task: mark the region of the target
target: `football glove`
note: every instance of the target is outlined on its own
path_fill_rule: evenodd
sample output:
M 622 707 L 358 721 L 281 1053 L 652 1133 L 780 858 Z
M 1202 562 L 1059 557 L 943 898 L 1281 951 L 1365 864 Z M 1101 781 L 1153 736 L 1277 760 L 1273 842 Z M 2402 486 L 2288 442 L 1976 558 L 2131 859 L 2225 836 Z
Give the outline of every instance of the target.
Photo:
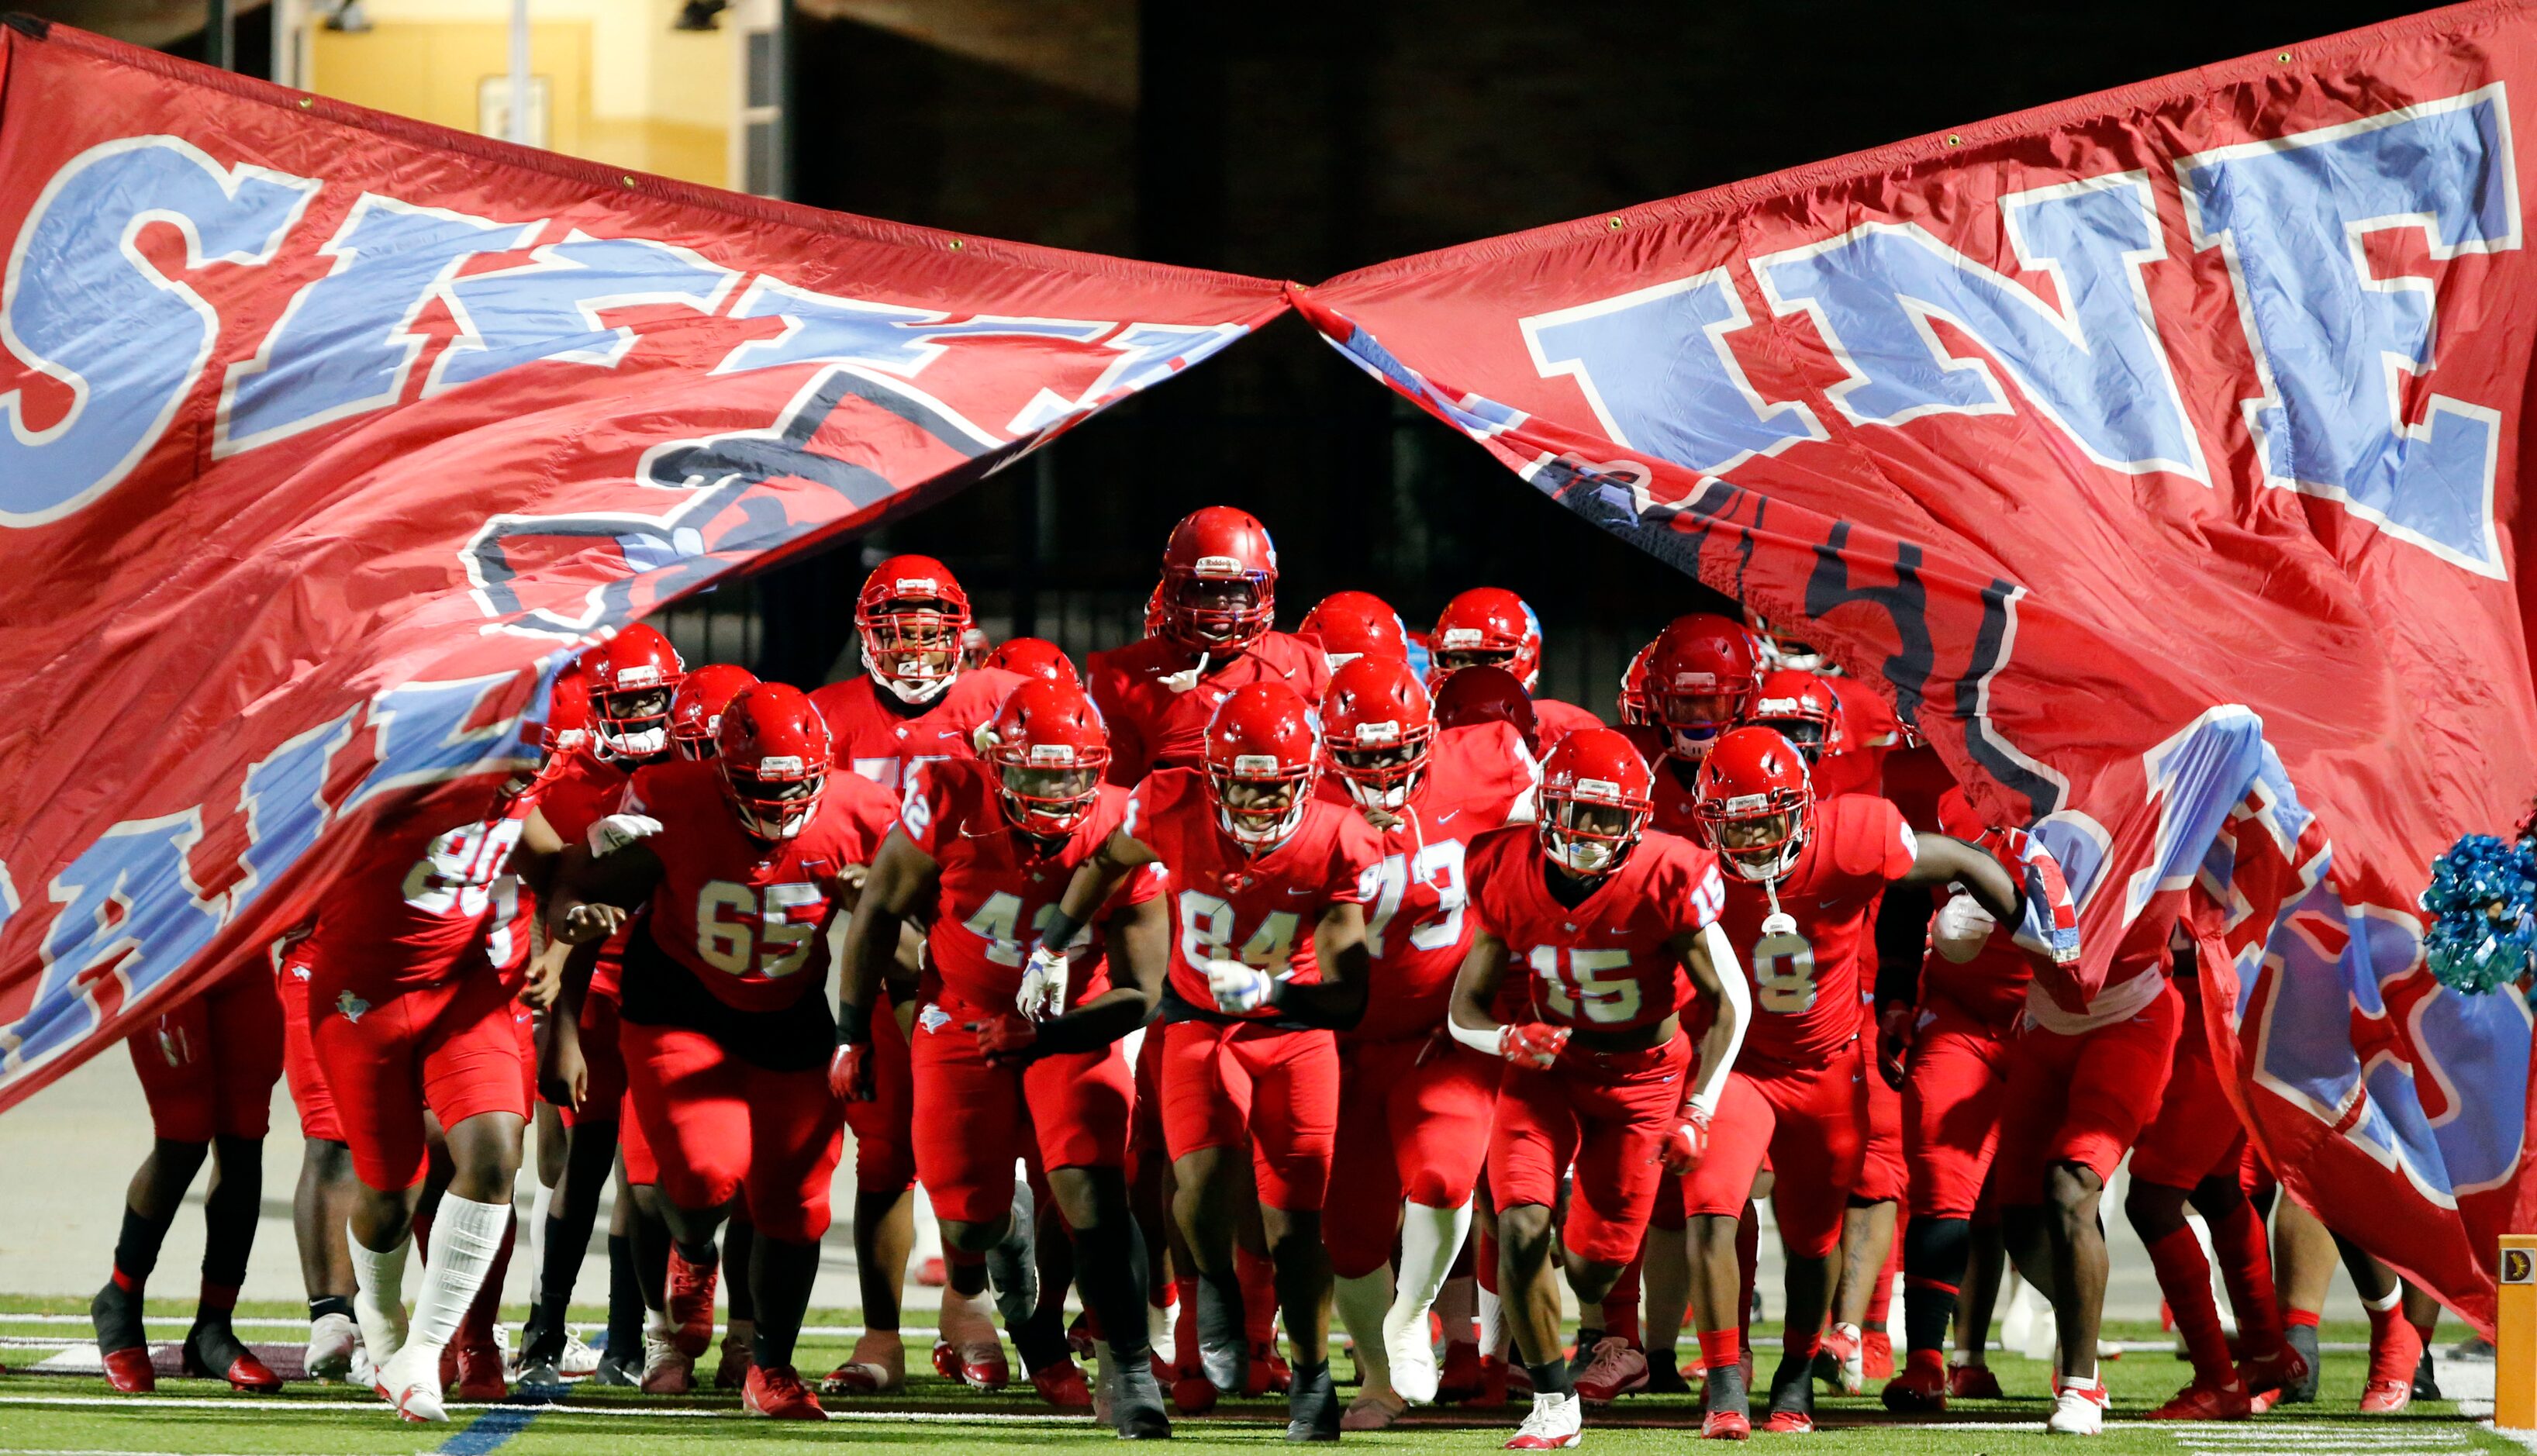
M 1019 1015 L 1008 1014 L 985 1021 L 968 1023 L 966 1028 L 975 1034 L 980 1051 L 991 1064 L 1008 1066 L 1026 1063 L 1037 1055 L 1039 1029 L 1035 1022 Z
M 1659 1158 L 1666 1171 L 1677 1176 L 1687 1175 L 1695 1170 L 1705 1156 L 1709 1143 L 1710 1113 L 1687 1101 L 1678 1110 L 1672 1126 L 1667 1129 L 1659 1147 Z
M 832 1096 L 849 1103 L 873 1101 L 875 1093 L 872 1044 L 868 1042 L 840 1043 L 834 1049 L 827 1071 L 827 1083 Z
M 1932 925 L 1931 944 L 1940 956 L 1952 964 L 1963 964 L 1972 960 L 1986 942 L 1995 924 L 1993 918 L 1969 894 L 1960 891 L 1952 896 L 1938 911 Z
M 1918 1007 L 1897 1000 L 1882 1007 L 1878 1017 L 1877 1044 L 1879 1071 L 1889 1086 L 1899 1090 L 1904 1082 L 1906 1058 L 1914 1042 L 1917 1025 Z
M 1547 1071 L 1554 1064 L 1572 1035 L 1570 1029 L 1553 1027 L 1539 1022 L 1509 1023 L 1501 1027 L 1498 1045 L 1499 1054 L 1506 1060 L 1519 1066 Z
M 660 821 L 641 814 L 618 813 L 605 816 L 589 825 L 585 837 L 591 855 L 595 857 L 604 857 L 627 845 L 661 832 L 664 827 Z
M 1033 948 L 1025 965 L 1015 1000 L 1015 1008 L 1020 1016 L 1031 1021 L 1044 1020 L 1062 1013 L 1069 984 L 1069 962 L 1064 952 L 1053 949 L 1044 942 Z
M 1205 966 L 1209 988 L 1218 1012 L 1231 1016 L 1249 1015 L 1268 1003 L 1277 983 L 1267 972 L 1243 962 L 1228 960 L 1209 960 Z

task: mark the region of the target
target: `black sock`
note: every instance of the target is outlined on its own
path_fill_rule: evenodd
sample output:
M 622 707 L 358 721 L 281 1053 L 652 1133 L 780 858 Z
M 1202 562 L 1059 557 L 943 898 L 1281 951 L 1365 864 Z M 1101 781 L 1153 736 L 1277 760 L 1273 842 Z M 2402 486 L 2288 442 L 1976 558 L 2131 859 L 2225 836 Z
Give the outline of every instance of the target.
M 971 1298 L 985 1294 L 988 1288 L 988 1275 L 982 1256 L 970 1255 L 967 1263 L 946 1254 L 947 1287 L 950 1292 Z
M 1211 1275 L 1203 1269 L 1199 1273 L 1199 1304 L 1196 1323 L 1202 1345 L 1248 1349 L 1248 1335 L 1241 1282 L 1229 1259 L 1226 1269 Z
M 1535 1392 L 1562 1395 L 1574 1395 L 1574 1387 L 1567 1361 L 1555 1355 L 1553 1358 L 1537 1364 L 1528 1363 L 1526 1367 L 1530 1376 Z
M 607 1344 L 609 1352 L 620 1361 L 639 1368 L 642 1358 L 642 1334 L 646 1308 L 638 1280 L 632 1239 L 628 1235 L 611 1234 L 608 1241 L 610 1268 L 610 1292 Z
M 736 1217 L 726 1227 L 724 1237 L 724 1255 L 728 1267 L 735 1271 L 748 1271 L 753 1268 L 754 1226 Z M 755 1313 L 753 1290 L 749 1279 L 743 1277 L 730 1280 L 728 1292 L 730 1321 L 753 1321 Z
M 1148 1359 L 1146 1256 L 1137 1226 L 1122 1207 L 1117 1216 L 1074 1234 L 1074 1277 L 1086 1305 L 1094 1312 L 1115 1363 L 1128 1366 Z M 1044 1302 L 1042 1308 L 1053 1324 L 1059 1311 Z
M 329 1296 L 308 1300 L 308 1305 L 311 1323 L 329 1314 L 338 1314 L 348 1318 L 358 1318 L 351 1298 Z
M 1727 1411 L 1742 1413 L 1749 1410 L 1749 1398 L 1740 1361 L 1708 1367 L 1706 1371 L 1707 1383 L 1704 1410 L 1709 1413 Z
M 126 1206 L 113 1258 L 113 1268 L 119 1284 L 136 1297 L 154 1269 L 174 1215 L 153 1218 L 139 1213 Z
M 206 1244 L 201 1268 L 205 1284 L 233 1290 L 243 1283 L 261 1212 L 261 1139 L 224 1137 L 218 1140 L 218 1168 L 205 1198 Z
M 1971 1226 L 1968 1219 L 1912 1218 L 1906 1233 L 1905 1263 L 1906 1350 L 1944 1350 L 1957 1308 L 1958 1290 L 1968 1268 L 1971 1248 Z
M 816 1242 L 794 1242 L 760 1234 L 755 1237 L 748 1276 L 755 1300 L 754 1362 L 761 1368 L 790 1367 L 817 1270 L 821 1250 Z

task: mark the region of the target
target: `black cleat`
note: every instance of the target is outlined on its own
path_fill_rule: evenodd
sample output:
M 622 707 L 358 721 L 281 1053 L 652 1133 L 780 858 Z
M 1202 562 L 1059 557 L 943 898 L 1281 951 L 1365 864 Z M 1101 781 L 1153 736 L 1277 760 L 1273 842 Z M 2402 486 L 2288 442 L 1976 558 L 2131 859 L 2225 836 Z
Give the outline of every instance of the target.
M 1249 1371 L 1249 1355 L 1240 1285 L 1230 1278 L 1221 1281 L 1200 1278 L 1196 1318 L 1202 1370 L 1210 1384 L 1223 1394 L 1245 1395 Z
M 1298 1360 L 1292 1365 L 1291 1383 L 1288 1392 L 1289 1420 L 1284 1438 L 1289 1442 L 1337 1442 L 1340 1438 L 1341 1414 L 1327 1360 L 1310 1365 Z
M 1172 1432 L 1163 1399 L 1149 1357 L 1125 1361 L 1120 1367 L 1113 1395 L 1112 1415 L 1114 1427 L 1121 1439 L 1169 1439 Z
M 2434 1355 L 2431 1349 L 2426 1345 L 2412 1379 L 2412 1395 L 2415 1400 L 2436 1401 L 2444 1399 L 2438 1382 Z
M 1569 1363 L 1569 1374 L 1572 1382 L 1582 1374 L 1592 1362 L 1594 1346 L 1605 1336 L 1601 1329 L 1581 1326 Z
M 1644 1393 L 1656 1395 L 1681 1395 L 1691 1393 L 1691 1386 L 1672 1360 L 1659 1360 L 1652 1357 Z
M 2289 1326 L 2285 1332 L 2286 1342 L 2302 1356 L 2306 1362 L 2307 1372 L 2303 1378 L 2283 1387 L 2279 1399 L 2279 1405 L 2312 1403 L 2316 1400 L 2321 1366 L 2316 1326 L 2301 1324 Z

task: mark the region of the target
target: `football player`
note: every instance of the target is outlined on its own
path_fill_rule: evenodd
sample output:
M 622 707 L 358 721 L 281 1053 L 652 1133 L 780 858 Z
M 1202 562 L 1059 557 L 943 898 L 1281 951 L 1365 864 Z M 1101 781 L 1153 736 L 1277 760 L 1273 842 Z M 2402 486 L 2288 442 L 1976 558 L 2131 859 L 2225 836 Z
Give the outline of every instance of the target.
M 108 1385 L 119 1392 L 145 1393 L 156 1389 L 142 1319 L 144 1287 L 193 1177 L 209 1158 L 214 1171 L 204 1199 L 205 1242 L 197 1312 L 180 1351 L 183 1375 L 226 1379 L 234 1390 L 271 1394 L 281 1390 L 281 1379 L 236 1337 L 230 1321 L 260 1217 L 262 1157 L 274 1084 L 283 1078 L 284 1012 L 263 955 L 240 962 L 129 1036 L 126 1041 L 150 1109 L 155 1143 L 128 1187 L 109 1279 L 93 1299 L 91 1313 Z
M 1426 691 L 1403 659 L 1368 653 L 1337 668 L 1322 707 L 1322 744 L 1332 769 L 1318 791 L 1325 799 L 1352 805 L 1381 835 L 1385 855 L 1367 887 L 1368 1009 L 1363 1021 L 1340 1036 L 1340 1103 L 1353 1111 L 1339 1126 L 1334 1152 L 1329 1238 L 1337 1309 L 1357 1349 L 1363 1387 L 1343 1419 L 1344 1429 L 1384 1429 L 1408 1407 L 1434 1401 L 1439 1377 L 1429 1340 L 1429 1311 L 1469 1230 L 1472 1196 L 1484 1156 L 1500 1064 L 1443 1039 L 1448 997 L 1471 933 L 1465 913 L 1465 852 L 1479 834 L 1530 816 L 1536 767 L 1512 725 L 1495 721 L 1439 731 Z M 1397 1233 L 1401 1255 L 1397 1289 L 1391 1260 Z
M 1054 643 L 1035 637 L 1016 637 L 998 645 L 987 657 L 983 665 L 1023 676 L 1079 686 L 1080 678 L 1071 659 Z
M 1871 1074 L 1859 1041 L 1863 960 L 1874 902 L 1887 883 L 1961 883 L 2001 921 L 2018 923 L 2025 892 L 1987 852 L 1946 836 L 1914 834 L 1890 802 L 1863 794 L 1816 798 L 1804 755 L 1776 731 L 1759 727 L 1729 729 L 1712 744 L 1699 766 L 1697 810 L 1705 837 L 1729 868 L 1723 920 L 1753 983 L 1754 1026 L 1711 1134 L 1711 1152 L 1685 1189 L 1696 1266 L 1727 1244 L 1765 1156 L 1774 1173 L 1772 1200 L 1787 1254 L 1786 1336 L 1764 1430 L 1800 1432 L 1812 1429 L 1812 1376 L 1849 1195 L 1856 1184 L 1867 1127 L 1864 1078 Z M 1720 1384 L 1704 1321 L 1704 1361 Z
M 1477 666 L 1458 670 L 1433 692 L 1433 710 L 1439 728 L 1466 728 L 1492 722 L 1503 723 L 1515 729 L 1528 754 L 1538 760 L 1542 740 L 1533 703 L 1513 675 L 1501 667 Z
M 924 766 L 912 781 L 897 826 L 880 846 L 844 942 L 839 1039 L 848 1098 L 868 1090 L 872 1009 L 905 918 L 926 921 L 930 995 L 918 1013 L 912 1050 L 918 1174 L 941 1218 L 955 1276 L 1008 1236 L 1016 1158 L 1028 1158 L 1043 1173 L 1074 1238 L 1078 1281 L 1105 1336 L 1112 1417 L 1123 1437 L 1166 1436 L 1170 1431 L 1146 1347 L 1145 1258 L 1129 1212 L 1125 1170 L 1133 1078 L 1118 1042 L 1143 1024 L 1161 986 L 1110 979 L 1109 943 L 1145 942 L 1144 968 L 1159 976 L 1169 925 L 1159 865 L 1134 875 L 1099 908 L 1080 939 L 1036 956 L 1032 945 L 1077 867 L 1107 842 L 1126 814 L 1128 791 L 1100 780 L 1108 753 L 1101 718 L 1079 687 L 1034 680 L 1008 696 L 988 732 L 987 761 L 957 759 Z M 1032 1321 L 1013 1332 L 1034 1383 L 1055 1406 L 1092 1404 L 1056 1322 Z M 993 1325 L 956 1276 L 943 1305 L 943 1333 L 956 1348 L 997 1342 Z
M 625 942 L 619 1032 L 635 1119 L 657 1156 L 662 1210 L 671 1230 L 667 1304 L 674 1343 L 692 1361 L 711 1342 L 719 1226 L 739 1199 L 756 1229 L 750 1269 L 756 1317 L 743 1409 L 776 1419 L 823 1419 L 818 1403 L 794 1371 L 793 1353 L 829 1219 L 828 1182 L 841 1149 L 842 1124 L 825 1070 L 836 1039 L 824 996 L 830 920 L 849 908 L 860 873 L 895 816 L 895 796 L 864 778 L 829 773 L 830 735 L 809 699 L 790 685 L 764 682 L 742 691 L 722 711 L 714 760 L 662 762 L 636 771 L 621 809 L 659 827 L 597 857 L 586 845 L 567 852 L 547 916 L 551 932 L 569 944 L 601 939 L 642 910 Z
M 1159 768 L 1133 791 L 1121 826 L 1075 875 L 1041 940 L 1062 948 L 1127 876 L 1158 861 L 1165 867 L 1173 926 L 1167 949 L 1129 938 L 1120 947 L 1140 983 L 1155 976 L 1143 957 L 1167 953 L 1159 1080 L 1165 1135 L 1176 1177 L 1173 1212 L 1198 1270 L 1197 1350 L 1182 1349 L 1177 1385 L 1203 1382 L 1222 1392 L 1244 1391 L 1250 1378 L 1243 1293 L 1232 1255 L 1242 1182 L 1233 1160 L 1248 1154 L 1292 1357 L 1288 1438 L 1336 1439 L 1341 1418 L 1327 1364 L 1330 1270 L 1321 1233 L 1339 1090 L 1334 1029 L 1354 1026 L 1367 1007 L 1364 883 L 1385 855 L 1375 831 L 1352 810 L 1314 795 L 1319 752 L 1312 706 L 1282 681 L 1252 681 L 1232 690 L 1208 723 L 1202 745 L 1203 770 Z M 1183 1410 L 1207 1403 L 1174 1393 Z
M 898 554 L 875 566 L 857 595 L 856 623 L 865 673 L 814 689 L 810 696 L 833 734 L 835 763 L 898 794 L 914 769 L 936 760 L 974 757 L 973 737 L 1024 677 L 997 667 L 966 668 L 958 645 L 973 623 L 969 598 L 947 566 L 932 557 Z M 845 1116 L 855 1136 L 856 1195 L 852 1222 L 866 1328 L 849 1357 L 821 1385 L 830 1393 L 870 1393 L 903 1386 L 905 1356 L 897 1328 L 914 1233 L 915 1159 L 911 1141 L 913 1107 L 903 1005 L 915 987 L 904 984 L 876 1004 L 873 1031 L 875 1097 L 849 1106 Z M 963 1369 L 948 1343 L 938 1341 L 934 1361 L 944 1376 L 999 1387 L 1009 1378 L 1000 1350 L 973 1369 Z M 1018 1290 L 1030 1256 L 1028 1228 L 1017 1228 L 1014 1240 L 996 1254 L 999 1290 Z
M 1206 728 L 1218 707 L 1235 689 L 1252 682 L 1280 681 L 1311 704 L 1320 701 L 1330 670 L 1318 645 L 1272 630 L 1277 561 L 1268 534 L 1257 518 L 1232 507 L 1212 506 L 1196 511 L 1176 524 L 1168 541 L 1146 639 L 1088 658 L 1088 688 L 1109 728 L 1112 755 L 1108 778 L 1122 787 L 1134 787 L 1155 766 L 1195 768 L 1202 762 Z
M 1325 598 L 1307 613 L 1298 627 L 1298 636 L 1320 644 L 1332 673 L 1358 657 L 1370 655 L 1407 663 L 1409 654 L 1406 632 L 1398 613 L 1379 597 L 1361 591 L 1343 591 Z
M 306 956 L 310 926 L 301 926 L 277 945 L 276 988 L 282 1008 L 284 1070 L 303 1137 L 302 1166 L 293 1198 L 293 1225 L 310 1313 L 310 1334 L 302 1365 L 314 1380 L 365 1383 L 354 1367 L 360 1349 L 354 1309 L 354 1277 L 347 1245 L 347 1225 L 357 1181 L 334 1104 L 310 1042 L 307 986 L 313 971 Z
M 1630 736 L 1663 762 L 1678 789 L 1690 788 L 1698 765 L 1719 736 L 1746 715 L 1759 679 L 1750 636 L 1727 619 L 1708 612 L 1676 617 L 1648 648 L 1642 695 L 1647 722 Z M 1659 824 L 1663 824 L 1662 800 L 1666 793 L 1659 777 Z
M 1580 728 L 1551 749 L 1542 766 L 1537 826 L 1501 828 L 1479 837 L 1465 860 L 1473 938 L 1451 994 L 1450 1033 L 1459 1044 L 1506 1061 L 1486 1166 L 1497 1216 L 1502 1309 L 1530 1376 L 1534 1402 L 1510 1449 L 1548 1449 L 1578 1444 L 1583 1411 L 1561 1353 L 1552 1237 L 1564 1244 L 1567 1278 L 1583 1307 L 1600 1302 L 1639 1246 L 1662 1172 L 1698 1166 L 1746 1023 L 1744 982 L 1715 922 L 1724 891 L 1716 856 L 1687 841 L 1650 828 L 1650 773 L 1637 748 L 1613 729 Z M 1703 1328 L 1722 1318 L 1732 1340 L 1732 1265 L 1706 1270 L 1711 1298 L 1701 1308 Z M 1712 1019 L 1695 1047 L 1678 1012 L 1690 991 Z M 1575 1169 L 1564 1230 L 1553 1231 L 1561 1174 Z M 1711 1415 L 1708 1429 L 1724 1435 L 1745 1421 L 1741 1410 Z
M 1892 994 L 1880 977 L 1877 1045 L 1883 1081 L 1900 1074 L 1910 1217 L 1904 1240 L 1906 1365 L 1881 1392 L 1884 1406 L 1897 1413 L 1941 1412 L 1952 1395 L 1996 1395 L 1982 1344 L 1989 1316 L 1985 1305 L 1968 1325 L 1974 1337 L 1957 1342 L 1962 1364 L 1951 1369 L 1944 1353 L 1949 1326 L 1957 1316 L 1979 1232 L 1976 1226 L 1997 1146 L 2009 1045 L 2025 1008 L 2033 960 L 2006 935 L 1991 936 L 1992 919 L 1969 894 L 1958 891 L 1949 898 L 1931 924 L 1922 970 L 1909 996 Z M 1960 789 L 1949 788 L 1938 800 L 1938 824 L 1953 837 L 1978 843 L 1985 829 Z
M 1511 591 L 1487 587 L 1468 590 L 1448 601 L 1429 636 L 1431 660 L 1427 680 L 1430 690 L 1440 690 L 1447 679 L 1463 668 L 1477 665 L 1497 666 L 1513 673 L 1529 697 L 1537 691 L 1542 644 L 1541 624 L 1529 605 Z M 1575 728 L 1603 726 L 1598 717 L 1575 705 L 1534 696 L 1533 705 L 1544 749 Z

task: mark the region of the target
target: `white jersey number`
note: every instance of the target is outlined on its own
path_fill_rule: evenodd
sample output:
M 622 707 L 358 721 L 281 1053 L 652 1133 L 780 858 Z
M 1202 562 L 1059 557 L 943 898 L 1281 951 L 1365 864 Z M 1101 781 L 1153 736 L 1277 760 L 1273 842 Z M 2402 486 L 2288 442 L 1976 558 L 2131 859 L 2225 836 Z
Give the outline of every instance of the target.
M 1550 1005 L 1570 1020 L 1623 1024 L 1638 1017 L 1644 999 L 1639 982 L 1633 976 L 1608 974 L 1625 969 L 1632 959 L 1626 950 L 1577 949 L 1544 945 L 1531 948 L 1529 963 L 1543 983 Z
M 824 898 L 818 885 L 807 883 L 770 884 L 761 888 L 715 880 L 700 888 L 695 913 L 698 955 L 710 966 L 736 977 L 755 973 L 771 981 L 800 971 L 808 956 L 817 924 L 789 920 L 791 909 L 818 905 Z
M 422 858 L 411 867 L 402 885 L 406 903 L 430 916 L 456 915 L 470 918 L 482 916 L 491 903 L 490 887 L 502 873 L 523 830 L 524 820 L 506 819 L 492 824 L 479 823 L 453 829 L 434 840 Z
M 1024 965 L 1030 944 L 1019 934 L 1021 902 L 1018 896 L 1000 891 L 991 895 L 969 918 L 963 922 L 963 927 L 987 942 L 986 959 L 996 965 L 1018 968 Z M 1033 918 L 1030 928 L 1033 942 L 1040 937 L 1057 906 L 1053 901 L 1042 906 Z
M 1291 972 L 1290 957 L 1300 918 L 1294 912 L 1270 912 L 1238 949 L 1232 943 L 1237 918 L 1235 909 L 1224 900 L 1193 890 L 1183 890 L 1177 900 L 1181 925 L 1180 948 L 1183 959 L 1194 968 L 1202 968 L 1208 960 L 1237 960 L 1282 978 Z
M 1412 882 L 1434 886 L 1439 899 L 1439 914 L 1410 927 L 1406 944 L 1417 950 L 1445 949 L 1460 942 L 1466 897 L 1464 842 L 1455 840 L 1423 845 L 1414 856 L 1394 854 L 1367 869 L 1361 877 L 1361 890 L 1374 907 L 1367 922 L 1366 938 L 1370 957 L 1381 960 L 1387 953 L 1387 933 Z
M 1757 991 L 1756 1000 L 1761 1010 L 1781 1014 L 1801 1014 L 1812 1008 L 1817 995 L 1813 947 L 1800 933 L 1787 932 L 1761 936 L 1753 945 L 1752 974 Z

